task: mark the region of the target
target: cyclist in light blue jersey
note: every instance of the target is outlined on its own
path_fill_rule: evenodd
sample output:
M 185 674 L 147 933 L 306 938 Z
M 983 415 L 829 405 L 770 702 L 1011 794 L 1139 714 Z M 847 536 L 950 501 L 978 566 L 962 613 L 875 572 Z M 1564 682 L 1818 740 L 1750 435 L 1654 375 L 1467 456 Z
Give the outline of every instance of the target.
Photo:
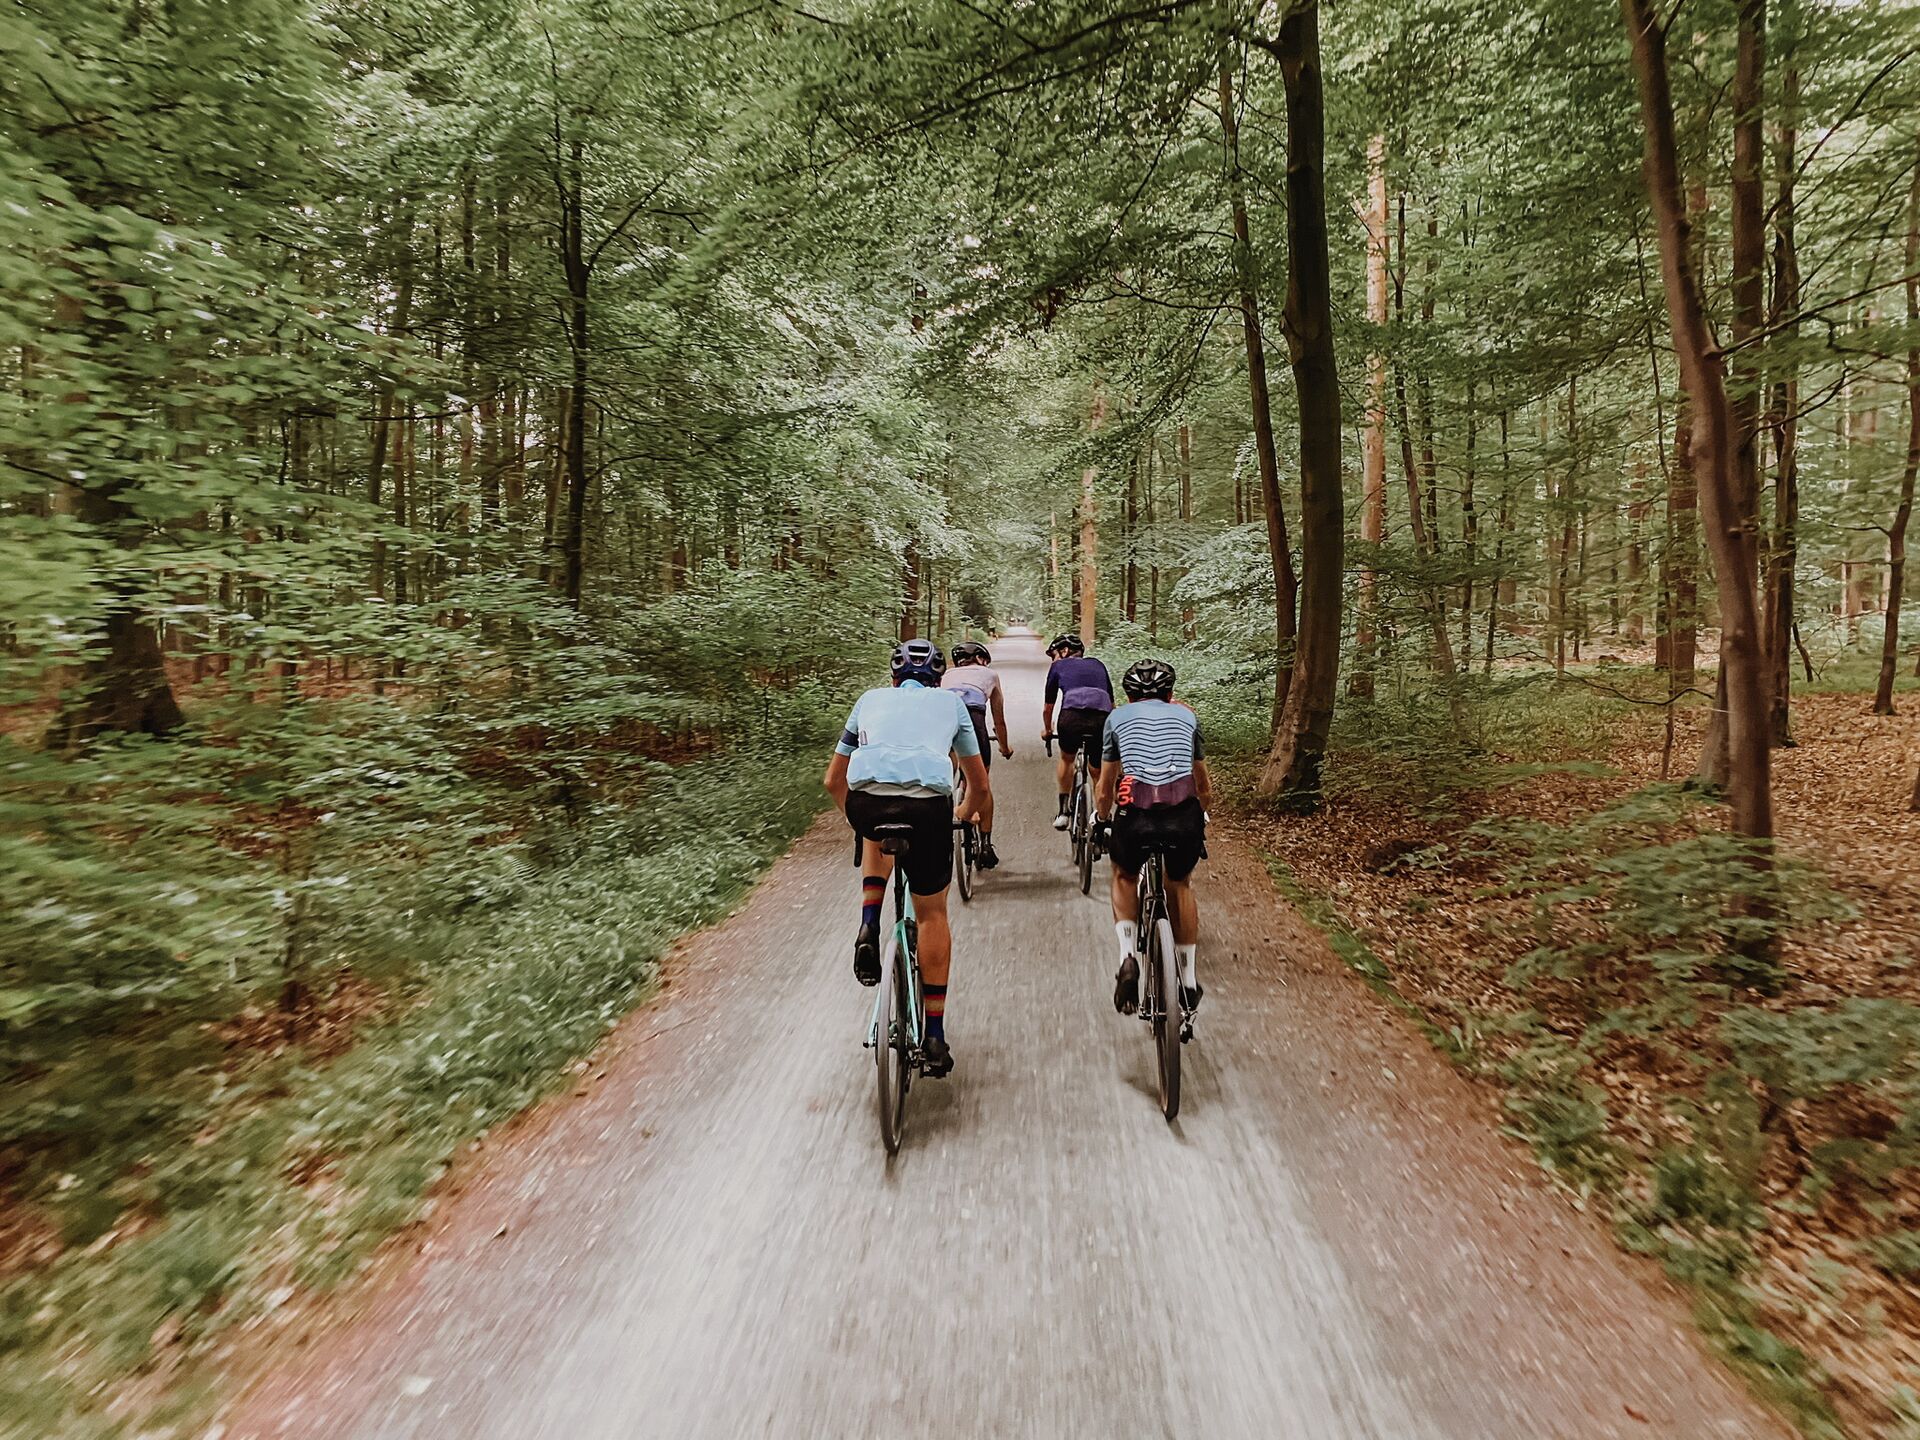
M 989 778 L 965 703 L 957 693 L 938 688 L 946 658 L 931 642 L 913 639 L 894 649 L 892 660 L 893 687 L 869 690 L 857 700 L 825 773 L 825 787 L 864 842 L 861 923 L 856 937 L 854 970 L 861 985 L 876 985 L 880 977 L 880 914 L 893 862 L 873 837 L 878 826 L 909 825 L 909 848 L 902 860 L 914 904 L 927 1024 L 925 1073 L 938 1079 L 951 1071 L 952 1057 L 943 1026 L 952 951 L 945 898 L 953 870 L 953 770 L 957 763 L 966 782 L 965 820 L 978 818 L 981 805 L 990 798 Z

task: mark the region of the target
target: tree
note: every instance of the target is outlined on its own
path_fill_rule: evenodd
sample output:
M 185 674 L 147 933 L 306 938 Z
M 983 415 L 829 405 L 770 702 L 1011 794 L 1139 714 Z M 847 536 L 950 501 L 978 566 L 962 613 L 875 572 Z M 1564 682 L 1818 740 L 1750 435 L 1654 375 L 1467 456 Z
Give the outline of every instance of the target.
M 1728 395 L 1723 354 L 1712 333 L 1693 260 L 1691 231 L 1682 192 L 1665 33 L 1649 0 L 1621 0 L 1640 96 L 1645 141 L 1644 175 L 1655 218 L 1673 344 L 1693 411 L 1695 468 L 1723 615 L 1722 668 L 1726 678 L 1728 786 L 1734 832 L 1759 842 L 1773 837 L 1767 686 L 1760 638 L 1754 540 L 1745 498 L 1738 422 Z M 1755 863 L 1770 866 L 1770 856 L 1760 850 Z
M 1916 475 L 1920 473 L 1920 163 L 1916 163 L 1909 192 L 1904 281 L 1907 323 L 1911 335 L 1906 360 L 1907 402 L 1909 425 L 1907 452 L 1901 475 L 1898 504 L 1888 534 L 1888 576 L 1882 648 L 1873 710 L 1874 714 L 1894 715 L 1892 692 L 1897 665 L 1906 555 L 1906 535 L 1914 503 Z
M 1344 505 L 1341 470 L 1340 398 L 1333 332 L 1324 177 L 1324 112 L 1317 4 L 1289 10 L 1270 49 L 1282 68 L 1287 100 L 1288 287 L 1284 319 L 1300 414 L 1303 566 L 1298 650 L 1287 704 L 1259 782 L 1260 791 L 1297 808 L 1317 807 L 1338 682 L 1339 648 L 1344 599 Z

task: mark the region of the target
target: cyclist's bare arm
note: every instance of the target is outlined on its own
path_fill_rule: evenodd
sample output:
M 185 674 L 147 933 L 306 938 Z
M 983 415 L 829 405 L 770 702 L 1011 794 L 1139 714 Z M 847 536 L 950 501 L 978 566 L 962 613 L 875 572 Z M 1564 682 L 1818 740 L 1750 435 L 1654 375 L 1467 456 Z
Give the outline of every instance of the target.
M 823 781 L 826 790 L 838 808 L 844 813 L 848 791 L 848 779 L 849 757 L 836 752 L 830 759 Z
M 1000 689 L 996 688 L 993 692 L 990 701 L 994 729 L 998 740 L 998 745 L 1003 758 L 1011 758 L 1013 752 L 1010 743 L 1008 730 L 1004 712 L 1003 696 Z
M 1204 809 L 1210 810 L 1212 797 L 1212 787 L 1210 774 L 1205 760 L 1196 760 L 1192 770 L 1197 795 Z
M 1054 734 L 1053 717 L 1054 706 L 1050 701 L 1043 705 L 1042 723 L 1042 732 L 1043 738 Z
M 1094 802 L 1096 815 L 1102 819 L 1111 818 L 1120 779 L 1120 766 L 1116 763 L 1109 763 L 1101 766 L 1095 786 Z

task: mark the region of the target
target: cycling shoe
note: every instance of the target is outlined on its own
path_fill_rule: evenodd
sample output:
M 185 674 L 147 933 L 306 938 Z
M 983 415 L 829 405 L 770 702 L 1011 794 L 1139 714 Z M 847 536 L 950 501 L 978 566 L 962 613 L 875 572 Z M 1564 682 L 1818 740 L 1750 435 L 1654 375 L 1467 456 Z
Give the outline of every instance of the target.
M 862 924 L 857 934 L 854 952 L 854 971 L 856 978 L 861 985 L 870 987 L 878 985 L 880 976 L 879 928 L 876 924 Z
M 1134 956 L 1128 955 L 1116 974 L 1114 1001 L 1117 1012 L 1123 1015 L 1133 1015 L 1138 1011 L 1139 966 Z
M 999 860 L 997 853 L 990 842 L 982 842 L 975 861 L 979 869 L 991 870 L 997 867 Z
M 950 1047 L 943 1038 L 929 1037 L 922 1048 L 922 1073 L 929 1078 L 945 1078 L 953 1069 L 954 1061 Z

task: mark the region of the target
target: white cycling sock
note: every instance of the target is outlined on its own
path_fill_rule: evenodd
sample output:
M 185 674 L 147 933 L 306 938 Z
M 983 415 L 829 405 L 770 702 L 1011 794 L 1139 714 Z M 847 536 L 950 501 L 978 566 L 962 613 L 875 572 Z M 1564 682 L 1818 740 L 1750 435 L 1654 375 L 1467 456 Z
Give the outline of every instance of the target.
M 1195 973 L 1197 944 L 1177 944 L 1175 948 L 1179 982 L 1182 986 L 1191 987 L 1197 982 Z
M 1123 960 L 1135 953 L 1137 946 L 1138 923 L 1131 921 L 1115 921 L 1115 930 L 1119 940 Z

